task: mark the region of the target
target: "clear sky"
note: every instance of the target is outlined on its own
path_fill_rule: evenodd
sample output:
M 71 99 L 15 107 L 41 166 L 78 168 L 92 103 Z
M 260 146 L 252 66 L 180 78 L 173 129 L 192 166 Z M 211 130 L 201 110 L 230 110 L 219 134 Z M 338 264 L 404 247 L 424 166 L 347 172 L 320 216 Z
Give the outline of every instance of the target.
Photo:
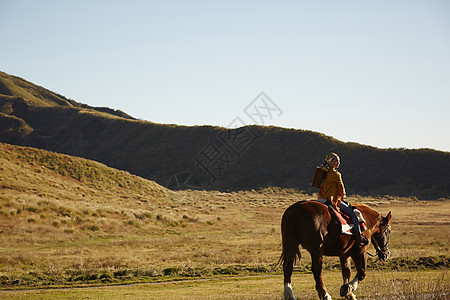
M 206 1 L 120 1 L 0 0 L 0 70 L 18 76 L 75 100 L 93 106 L 104 106 L 125 111 L 135 117 L 154 122 L 189 125 L 211 125 L 228 126 L 237 116 L 242 124 L 256 123 L 245 113 L 247 106 L 258 107 L 258 95 L 263 91 L 278 108 L 270 118 L 265 119 L 264 124 L 317 131 L 344 141 L 351 141 L 384 148 L 433 148 L 450 152 L 450 0 L 346 1 Z

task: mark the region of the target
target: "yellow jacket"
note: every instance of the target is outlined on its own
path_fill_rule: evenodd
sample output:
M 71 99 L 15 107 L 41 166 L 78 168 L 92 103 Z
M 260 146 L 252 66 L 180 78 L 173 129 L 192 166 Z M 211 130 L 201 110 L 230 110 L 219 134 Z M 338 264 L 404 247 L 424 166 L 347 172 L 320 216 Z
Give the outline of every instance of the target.
M 336 209 L 339 205 L 341 201 L 341 197 L 346 194 L 341 174 L 335 169 L 331 169 L 327 171 L 327 176 L 322 184 L 319 190 L 318 199 L 325 199 L 329 200 Z

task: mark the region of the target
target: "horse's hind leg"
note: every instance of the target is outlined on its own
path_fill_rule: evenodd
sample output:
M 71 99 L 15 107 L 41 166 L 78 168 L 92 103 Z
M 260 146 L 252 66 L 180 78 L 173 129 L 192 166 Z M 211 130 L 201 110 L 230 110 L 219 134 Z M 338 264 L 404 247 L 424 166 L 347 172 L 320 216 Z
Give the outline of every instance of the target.
M 285 300 L 295 300 L 292 289 L 291 284 L 291 276 L 292 276 L 294 260 L 288 259 L 283 262 L 284 280 L 284 290 L 283 294 Z
M 316 289 L 318 293 L 320 299 L 331 300 L 331 296 L 328 293 L 323 282 L 322 275 L 322 269 L 323 259 L 322 254 L 316 253 L 318 254 L 311 254 L 312 260 L 312 269 L 315 281 L 316 281 Z

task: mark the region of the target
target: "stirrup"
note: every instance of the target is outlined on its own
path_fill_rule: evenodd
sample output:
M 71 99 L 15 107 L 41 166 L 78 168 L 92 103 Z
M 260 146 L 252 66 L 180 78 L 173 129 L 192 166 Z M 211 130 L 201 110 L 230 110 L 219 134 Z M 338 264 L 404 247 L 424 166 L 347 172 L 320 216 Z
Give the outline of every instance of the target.
M 365 246 L 369 244 L 369 240 L 361 233 L 359 233 L 360 235 L 359 239 L 359 243 L 361 246 Z
M 355 242 L 359 244 L 360 246 L 364 246 L 368 245 L 369 241 L 366 236 L 359 231 L 360 230 L 353 229 L 352 231 L 355 237 Z

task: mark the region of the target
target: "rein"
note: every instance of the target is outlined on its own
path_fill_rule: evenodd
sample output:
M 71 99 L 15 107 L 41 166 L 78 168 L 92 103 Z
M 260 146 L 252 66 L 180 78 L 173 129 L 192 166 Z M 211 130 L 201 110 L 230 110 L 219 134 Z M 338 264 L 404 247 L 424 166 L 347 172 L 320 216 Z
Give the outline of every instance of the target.
M 373 237 L 372 241 L 375 247 L 377 253 L 383 253 L 387 251 L 388 249 L 389 240 L 389 236 L 390 230 L 388 225 L 385 230 L 381 233 L 376 235 L 374 234 L 371 236 Z M 377 239 L 385 235 L 386 237 L 386 242 L 381 248 L 377 241 Z M 374 257 L 377 255 L 370 254 L 372 253 L 367 252 L 368 255 L 372 257 Z M 369 233 L 371 233 L 371 231 L 372 230 L 368 229 Z

